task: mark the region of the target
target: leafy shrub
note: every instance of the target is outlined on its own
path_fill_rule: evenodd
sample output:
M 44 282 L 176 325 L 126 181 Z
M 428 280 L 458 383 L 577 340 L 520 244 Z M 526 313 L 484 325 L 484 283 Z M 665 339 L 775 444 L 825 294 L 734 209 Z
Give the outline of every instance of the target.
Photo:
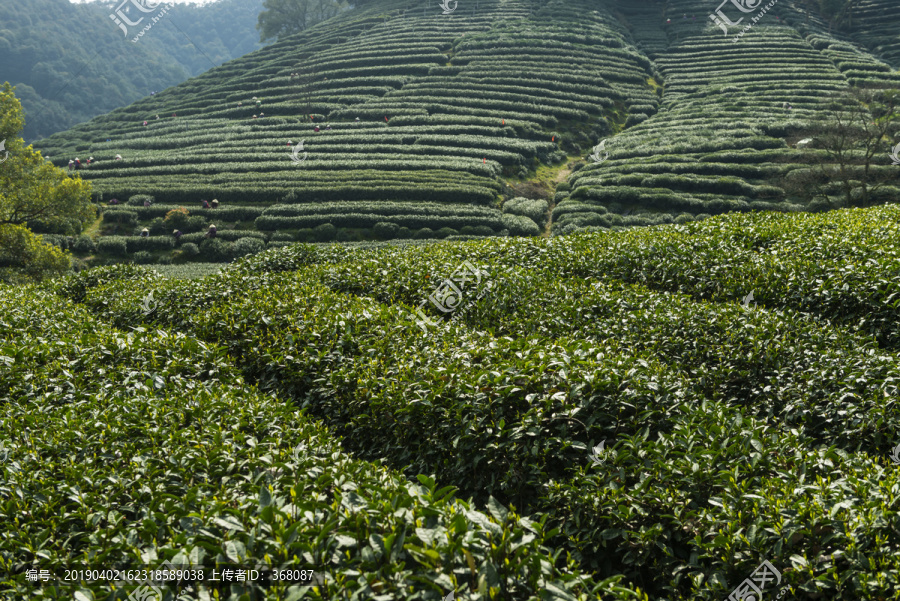
M 179 207 L 176 209 L 169 210 L 166 214 L 164 220 L 168 228 L 172 229 L 187 230 L 188 228 L 189 211 L 184 207 Z
M 375 237 L 381 240 L 392 240 L 398 237 L 400 226 L 394 223 L 388 222 L 378 222 L 373 228 L 373 233 Z
M 336 240 L 339 242 L 349 242 L 358 239 L 359 235 L 352 231 L 345 228 L 339 228 L 336 235 Z
M 131 256 L 135 264 L 142 264 L 140 265 L 150 264 L 155 262 L 155 258 L 153 254 L 147 251 L 138 251 Z
M 151 195 L 143 194 L 138 194 L 136 195 L 132 195 L 128 200 L 126 204 L 129 206 L 143 206 L 145 202 L 149 201 L 151 203 L 155 201 L 155 197 Z
M 609 582 L 597 583 L 579 573 L 570 562 L 557 563 L 544 522 L 524 519 L 493 501 L 484 514 L 430 477 L 420 476 L 412 482 L 401 473 L 354 458 L 343 450 L 337 438 L 315 420 L 293 410 L 287 399 L 274 398 L 246 384 L 222 348 L 183 335 L 139 329 L 126 334 L 45 292 L 12 288 L 0 291 L 0 321 L 11 326 L 0 332 L 1 346 L 16 345 L 15 373 L 0 371 L 0 386 L 16 399 L 32 393 L 32 404 L 14 404 L 0 429 L 10 461 L 17 463 L 36 451 L 45 459 L 28 471 L 12 471 L 7 477 L 8 486 L 26 491 L 36 480 L 60 483 L 20 500 L 34 519 L 9 532 L 11 548 L 25 548 L 34 537 L 49 536 L 54 542 L 42 546 L 42 556 L 50 566 L 65 565 L 76 548 L 89 555 L 102 553 L 117 566 L 132 565 L 141 552 L 150 554 L 154 567 L 188 562 L 176 551 L 186 536 L 214 557 L 224 557 L 240 547 L 245 562 L 278 567 L 305 559 L 301 550 L 285 550 L 285 536 L 302 548 L 361 541 L 340 551 L 340 562 L 330 564 L 329 581 L 313 591 L 313 600 L 335 599 L 347 594 L 368 599 L 375 591 L 367 584 L 388 577 L 376 590 L 399 601 L 422 601 L 422 586 L 438 597 L 457 586 L 452 577 L 466 578 L 509 593 L 510 598 L 536 600 L 549 588 L 582 599 L 605 597 L 615 601 L 639 601 L 646 598 Z M 143 523 L 121 518 L 104 525 L 84 522 L 85 541 L 73 541 L 69 524 L 60 518 L 88 505 L 103 514 L 144 503 L 147 482 L 154 482 L 154 493 L 175 501 L 163 510 L 173 523 L 142 542 Z M 134 319 L 145 317 L 140 304 L 149 287 L 159 301 L 151 316 L 167 312 L 171 294 L 198 284 L 149 278 L 132 281 L 129 308 Z M 205 468 L 208 477 L 192 480 L 190 472 L 171 467 L 196 463 L 197 449 L 210 449 L 219 459 Z M 3 583 L 15 598 L 30 598 L 34 585 L 20 572 Z M 105 598 L 111 589 L 109 583 L 81 582 L 79 597 Z M 26 422 L 35 410 L 44 416 L 44 426 L 28 434 L 10 425 Z M 253 599 L 273 594 L 270 588 L 248 582 L 241 590 Z M 241 478 L 224 486 L 238 464 L 259 478 Z M 95 483 L 79 497 L 69 491 L 85 479 Z M 78 473 L 65 469 L 66 457 L 80 456 Z M 1 522 L 12 523 L 14 510 L 0 505 Z M 90 292 L 92 303 L 116 292 L 106 289 Z M 350 507 L 366 516 L 364 521 L 346 518 Z M 136 387 L 127 385 L 139 374 L 153 374 Z M 113 466 L 109 456 L 134 458 Z M 329 499 L 316 497 L 322 489 L 335 491 Z M 109 419 L 110 407 L 123 408 L 115 419 Z M 287 509 L 282 500 L 293 498 L 296 511 Z M 228 586 L 215 590 L 215 597 L 227 596 Z M 175 595 L 174 587 L 162 586 L 167 597 Z M 196 530 L 198 514 L 207 525 Z M 53 410 L 61 401 L 70 411 Z M 254 509 L 233 510 L 250 503 Z
M 541 227 L 546 223 L 547 219 L 546 215 L 549 207 L 547 201 L 540 199 L 529 199 L 520 197 L 516 197 L 507 201 L 503 206 L 503 212 L 515 215 L 519 215 L 527 217 Z
M 313 231 L 316 241 L 323 242 L 331 241 L 335 238 L 337 229 L 334 225 L 327 223 L 316 227 Z
M 413 237 L 416 239 L 430 239 L 436 237 L 434 231 L 429 228 L 422 228 L 417 230 Z
M 509 235 L 514 236 L 538 236 L 542 233 L 540 227 L 532 220 L 524 216 L 505 213 L 502 217 L 504 228 L 509 230 Z
M 82 235 L 78 237 L 73 246 L 73 251 L 83 254 L 87 254 L 96 252 L 96 244 L 90 236 Z
M 159 278 L 158 274 L 151 272 L 144 268 L 126 263 L 117 263 L 110 266 L 95 268 L 62 278 L 51 283 L 49 287 L 54 293 L 76 302 L 83 302 L 90 290 L 118 281 L 140 282 L 149 283 Z
M 70 250 L 70 237 L 68 236 L 56 234 L 41 234 L 40 239 L 45 243 L 54 246 L 64 251 L 66 250 Z
M 233 256 L 232 243 L 223 240 L 218 238 L 209 238 L 204 240 L 199 247 L 200 252 L 204 259 L 210 262 L 225 262 L 230 260 Z
M 98 239 L 97 246 L 97 251 L 100 253 L 116 257 L 121 257 L 123 258 L 127 256 L 128 248 L 126 238 L 118 236 L 106 236 Z
M 200 254 L 200 250 L 197 244 L 191 243 L 190 242 L 181 245 L 180 250 L 185 256 L 190 257 L 194 257 Z
M 147 251 L 170 250 L 175 247 L 175 241 L 174 236 L 166 235 L 160 236 L 150 236 L 146 237 L 136 236 L 125 237 L 128 252 L 134 253 L 142 250 Z
M 148 227 L 151 236 L 161 236 L 171 232 L 171 230 L 162 218 L 157 217 L 151 221 Z
M 135 226 L 139 220 L 136 212 L 125 209 L 105 209 L 103 212 L 103 223 L 112 223 L 127 226 Z
M 297 230 L 297 235 L 296 237 L 299 242 L 307 242 L 307 243 L 316 241 L 316 235 L 313 229 L 309 228 L 301 228 Z
M 207 229 L 209 224 L 208 220 L 202 215 L 191 215 L 187 220 L 183 229 L 184 233 L 196 232 Z
M 443 239 L 453 235 L 457 235 L 460 233 L 456 230 L 451 228 L 443 227 L 445 228 L 441 228 L 434 233 L 434 238 Z
M 265 249 L 266 245 L 264 241 L 257 238 L 246 237 L 236 240 L 233 244 L 232 251 L 232 255 L 237 258 L 261 252 Z
M 487 226 L 477 225 L 475 226 L 465 226 L 459 231 L 463 235 L 477 237 L 491 236 L 495 233 L 493 229 Z

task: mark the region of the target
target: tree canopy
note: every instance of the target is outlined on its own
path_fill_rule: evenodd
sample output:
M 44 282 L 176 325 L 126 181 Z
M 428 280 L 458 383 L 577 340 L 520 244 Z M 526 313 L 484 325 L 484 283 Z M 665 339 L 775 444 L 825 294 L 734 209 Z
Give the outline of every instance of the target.
M 259 14 L 257 28 L 260 32 L 260 41 L 264 42 L 275 38 L 279 39 L 300 32 L 317 23 L 335 16 L 351 6 L 343 0 L 266 0 L 263 4 L 263 11 Z
M 4 144 L 7 158 L 0 165 L 0 224 L 23 225 L 39 223 L 44 230 L 65 232 L 75 222 L 75 230 L 80 231 L 82 224 L 95 216 L 95 210 L 91 203 L 91 186 L 79 178 L 71 178 L 64 171 L 52 165 L 30 146 L 26 147 L 23 140 L 16 135 L 24 128 L 21 105 L 14 95 L 14 89 L 7 81 L 0 89 L 0 139 Z
M 16 281 L 22 278 L 39 279 L 68 269 L 70 262 L 68 255 L 41 241 L 25 226 L 36 223 L 51 230 L 67 232 L 73 229 L 80 231 L 84 223 L 92 219 L 96 213 L 91 203 L 91 186 L 79 178 L 71 178 L 62 170 L 49 163 L 17 134 L 23 130 L 24 122 L 21 105 L 14 94 L 14 89 L 7 81 L 0 89 L 0 155 L 0 250 L 0 281 Z

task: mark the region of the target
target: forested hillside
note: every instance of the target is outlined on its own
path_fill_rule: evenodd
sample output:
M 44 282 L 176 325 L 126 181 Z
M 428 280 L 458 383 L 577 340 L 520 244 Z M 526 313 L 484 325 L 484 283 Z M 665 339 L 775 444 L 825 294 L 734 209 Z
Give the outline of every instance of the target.
M 27 121 L 24 137 L 30 141 L 67 128 L 179 83 L 204 71 L 259 48 L 259 35 L 255 28 L 262 0 L 222 0 L 201 6 L 177 3 L 153 29 L 153 35 L 143 36 L 137 44 L 126 38 L 109 16 L 122 2 L 73 4 L 66 0 L 22 0 L 0 3 L 0 80 L 17 86 L 16 92 L 26 111 Z

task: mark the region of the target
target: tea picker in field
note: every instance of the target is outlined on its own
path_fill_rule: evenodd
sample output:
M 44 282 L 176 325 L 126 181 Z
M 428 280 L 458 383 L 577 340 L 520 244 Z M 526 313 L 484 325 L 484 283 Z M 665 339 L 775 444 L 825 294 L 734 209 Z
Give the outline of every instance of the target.
M 74 161 L 70 159 L 69 163 L 68 164 L 68 168 L 70 171 L 74 169 L 74 165 L 75 165 Z
M 143 228 L 140 234 L 140 236 L 144 238 L 149 237 L 149 232 L 148 228 Z
M 183 234 L 182 233 L 180 230 L 177 229 L 173 231 L 173 235 L 176 241 L 178 241 Z
M 219 202 L 217 199 L 213 199 L 211 202 L 211 207 L 214 209 L 218 208 L 219 204 Z
M 211 223 L 205 236 L 205 237 L 210 238 L 215 238 L 217 234 L 217 230 L 215 225 Z
M 201 208 L 207 209 L 210 208 L 209 202 L 207 200 L 203 199 L 202 201 L 201 199 Z
M 119 154 L 118 154 L 115 156 L 115 160 L 122 160 L 122 156 Z

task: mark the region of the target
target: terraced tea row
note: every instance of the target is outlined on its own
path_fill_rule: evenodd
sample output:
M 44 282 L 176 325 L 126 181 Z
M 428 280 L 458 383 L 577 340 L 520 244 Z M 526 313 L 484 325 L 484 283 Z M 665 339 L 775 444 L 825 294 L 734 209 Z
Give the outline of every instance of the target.
M 801 207 L 785 200 L 785 191 L 775 184 L 790 167 L 782 135 L 803 121 L 817 116 L 827 95 L 847 87 L 846 79 L 828 57 L 822 55 L 772 16 L 754 26 L 753 33 L 734 43 L 704 18 L 701 23 L 680 18 L 683 13 L 696 15 L 699 5 L 671 2 L 668 14 L 695 33 L 670 46 L 664 55 L 653 57 L 667 84 L 661 112 L 606 142 L 606 154 L 570 177 L 571 191 L 564 189 L 554 219 L 554 233 L 567 233 L 583 227 L 616 225 L 613 214 L 669 214 L 669 219 L 754 209 L 795 211 Z
M 525 176 L 538 165 L 564 158 L 560 148 L 588 147 L 628 117 L 655 111 L 658 98 L 648 82 L 650 63 L 625 41 L 623 28 L 607 11 L 584 0 L 572 4 L 555 0 L 540 7 L 540 14 L 553 12 L 551 22 L 533 13 L 536 7 L 527 1 L 483 2 L 475 9 L 444 15 L 418 3 L 400 0 L 361 8 L 222 67 L 161 94 L 44 141 L 40 146 L 62 166 L 74 154 L 94 156 L 94 165 L 80 172 L 106 200 L 144 194 L 163 204 L 197 204 L 206 197 L 230 204 L 293 202 L 439 202 L 495 206 L 491 224 L 497 234 L 501 215 L 496 207 L 506 188 L 499 176 Z M 373 227 L 377 213 L 361 220 L 355 211 L 332 223 L 356 221 L 363 235 Z M 419 228 L 439 229 L 448 225 L 438 218 L 417 221 Z M 478 80 L 478 93 L 461 93 Z M 470 222 L 468 227 L 486 227 L 489 222 Z M 574 68 L 566 56 L 578 56 Z

